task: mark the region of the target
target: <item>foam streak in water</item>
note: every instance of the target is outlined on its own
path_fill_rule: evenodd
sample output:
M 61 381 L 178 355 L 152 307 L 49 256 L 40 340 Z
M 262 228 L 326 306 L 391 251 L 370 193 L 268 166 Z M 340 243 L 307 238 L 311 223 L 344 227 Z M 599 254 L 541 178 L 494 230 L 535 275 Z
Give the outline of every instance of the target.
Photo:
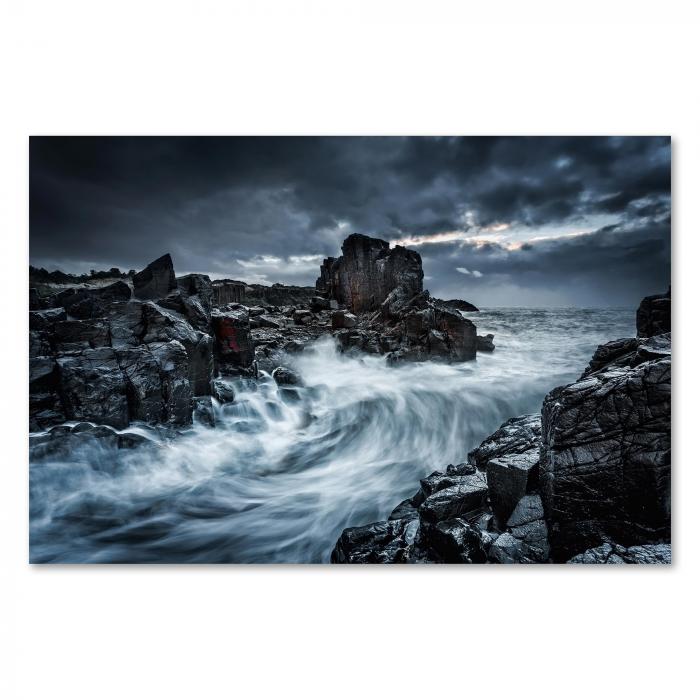
M 389 367 L 380 356 L 349 357 L 338 354 L 330 337 L 319 342 L 308 352 L 290 359 L 305 382 L 302 388 L 280 389 L 267 374 L 258 382 L 236 381 L 236 403 L 217 407 L 217 428 L 197 426 L 176 438 L 131 450 L 116 450 L 92 445 L 76 450 L 67 461 L 37 460 L 30 465 L 31 561 L 116 562 L 325 562 L 342 528 L 384 518 L 400 500 L 413 494 L 421 477 L 448 464 L 465 461 L 466 453 L 510 416 L 538 410 L 545 392 L 577 377 L 598 343 L 629 334 L 634 324 L 632 311 L 547 310 L 541 311 L 507 309 L 479 314 L 479 332 L 495 332 L 498 349 L 493 355 L 480 354 L 477 362 L 455 365 L 428 363 Z

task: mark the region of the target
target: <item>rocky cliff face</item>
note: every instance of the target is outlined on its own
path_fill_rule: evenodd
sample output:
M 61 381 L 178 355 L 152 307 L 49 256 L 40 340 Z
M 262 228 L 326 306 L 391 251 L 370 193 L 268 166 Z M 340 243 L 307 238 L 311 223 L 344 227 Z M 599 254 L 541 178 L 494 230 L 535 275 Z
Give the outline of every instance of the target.
M 671 525 L 671 333 L 665 331 L 653 336 L 616 340 L 599 347 L 579 381 L 554 390 L 545 398 L 541 414 L 510 419 L 467 456 L 469 461 L 423 478 L 419 492 L 396 507 L 387 520 L 343 531 L 330 558 L 334 563 L 540 563 L 553 562 L 622 564 L 671 563 Z M 642 302 L 640 331 L 666 329 L 663 321 L 648 326 L 648 298 Z
M 540 482 L 553 552 L 557 560 L 563 560 L 606 542 L 629 546 L 671 541 L 671 333 L 666 331 L 670 326 L 670 296 L 645 297 L 637 313 L 638 334 L 659 331 L 657 335 L 616 340 L 599 347 L 580 379 L 573 384 L 555 389 L 545 398 L 542 410 L 542 434 Z
M 353 234 L 346 239 L 342 246 L 342 255 L 338 258 L 326 258 L 321 267 L 321 274 L 316 284 L 316 289 L 323 295 L 334 299 L 354 313 L 376 310 L 393 290 L 399 287 L 405 290 L 408 297 L 413 296 L 423 291 L 423 274 L 421 256 L 416 252 L 397 246 L 390 250 L 389 242 L 359 234 Z

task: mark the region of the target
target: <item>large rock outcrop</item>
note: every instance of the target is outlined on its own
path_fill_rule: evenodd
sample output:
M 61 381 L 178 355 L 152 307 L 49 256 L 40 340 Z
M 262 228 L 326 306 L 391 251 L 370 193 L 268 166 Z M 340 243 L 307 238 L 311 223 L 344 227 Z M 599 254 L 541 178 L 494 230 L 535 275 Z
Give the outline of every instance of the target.
M 170 256 L 166 255 L 151 263 L 140 273 L 134 274 L 135 286 L 142 299 L 132 298 L 130 285 L 120 280 L 111 284 L 67 289 L 46 296 L 56 307 L 30 311 L 30 430 L 39 432 L 66 420 L 89 421 L 124 429 L 133 420 L 176 427 L 190 424 L 196 397 L 211 395 L 214 372 L 214 342 L 212 326 L 212 286 L 208 276 L 192 274 L 175 279 Z M 253 356 L 250 352 L 246 358 L 250 365 Z
M 670 286 L 666 294 L 661 294 L 645 297 L 642 301 L 637 311 L 636 319 L 637 333 L 639 337 L 650 337 L 671 331 L 671 290 Z
M 475 310 L 471 304 L 457 300 L 446 302 L 431 298 L 429 292 L 423 290 L 423 274 L 421 256 L 416 252 L 397 246 L 392 249 L 387 241 L 354 233 L 343 242 L 341 258 L 325 258 L 316 285 L 318 294 L 343 308 L 333 314 L 333 326 L 343 350 L 356 349 L 364 352 L 388 354 L 389 362 L 438 360 L 460 362 L 475 359 L 477 349 L 476 325 L 462 315 L 461 308 Z
M 354 313 L 376 310 L 396 287 L 404 288 L 410 297 L 419 293 L 423 290 L 423 274 L 421 257 L 417 252 L 398 246 L 391 249 L 387 241 L 356 233 L 346 238 L 343 244 L 341 258 L 326 258 L 321 267 L 321 275 L 317 281 L 316 288 L 321 294 L 334 299 Z
M 545 399 L 542 411 L 542 443 L 540 459 L 540 482 L 554 558 L 563 562 L 576 554 L 610 540 L 625 546 L 670 541 L 671 477 L 671 337 L 666 333 L 621 356 L 614 353 L 612 362 L 590 372 L 573 384 L 553 390 Z

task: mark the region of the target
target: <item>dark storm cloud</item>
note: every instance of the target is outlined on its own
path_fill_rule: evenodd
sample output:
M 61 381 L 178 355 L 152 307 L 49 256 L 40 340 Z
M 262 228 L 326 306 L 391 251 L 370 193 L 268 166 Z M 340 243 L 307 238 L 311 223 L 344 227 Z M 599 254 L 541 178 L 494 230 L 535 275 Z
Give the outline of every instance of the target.
M 498 223 L 538 235 L 540 229 L 600 228 L 602 219 L 619 227 L 601 237 L 647 241 L 642 232 L 655 225 L 668 243 L 670 202 L 670 141 L 666 138 L 481 138 L 34 138 L 30 142 L 30 248 L 32 264 L 79 271 L 94 267 L 137 268 L 166 251 L 172 252 L 178 271 L 201 271 L 246 279 L 313 283 L 320 256 L 337 254 L 341 240 L 355 230 L 391 239 L 458 231 L 477 235 Z M 508 284 L 535 285 L 541 275 L 523 256 L 531 251 L 524 247 L 509 257 L 512 266 L 488 274 L 508 275 Z M 563 270 L 578 252 L 568 239 L 532 244 L 535 251 Z M 455 243 L 421 247 L 428 271 L 464 248 Z M 625 269 L 636 281 L 648 273 L 634 246 L 623 249 L 637 265 Z M 611 250 L 590 240 L 591 250 L 601 257 L 601 271 Z M 437 278 L 437 293 L 453 276 L 445 268 Z M 647 249 L 653 260 L 664 260 L 662 253 Z

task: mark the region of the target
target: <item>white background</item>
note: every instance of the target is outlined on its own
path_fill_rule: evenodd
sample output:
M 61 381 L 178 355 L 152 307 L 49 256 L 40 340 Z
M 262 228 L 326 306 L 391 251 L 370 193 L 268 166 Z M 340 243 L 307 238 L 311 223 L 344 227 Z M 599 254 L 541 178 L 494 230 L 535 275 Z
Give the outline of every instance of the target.
M 698 495 L 696 371 L 699 155 L 698 17 L 687 2 L 588 0 L 584 3 L 504 1 L 471 3 L 434 0 L 290 2 L 4 2 L 0 17 L 0 208 L 2 432 L 0 503 L 2 594 L 0 693 L 6 698 L 318 698 L 509 697 L 527 698 L 688 697 L 697 692 L 698 568 Z M 26 292 L 29 134 L 672 134 L 674 152 L 674 564 L 672 568 L 476 567 L 391 568 L 293 567 L 30 567 L 27 563 L 27 447 Z

